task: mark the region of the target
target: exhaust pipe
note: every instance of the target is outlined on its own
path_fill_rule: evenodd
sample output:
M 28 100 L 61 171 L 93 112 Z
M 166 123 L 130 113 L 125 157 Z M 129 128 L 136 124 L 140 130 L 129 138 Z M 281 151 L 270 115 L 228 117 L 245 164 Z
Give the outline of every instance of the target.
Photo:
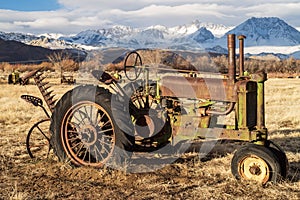
M 228 77 L 230 81 L 235 82 L 236 82 L 236 52 L 235 54 L 236 47 L 235 34 L 229 34 L 227 35 L 228 51 Z
M 238 37 L 239 41 L 239 77 L 245 76 L 244 75 L 244 39 L 247 37 L 243 35 L 239 35 Z

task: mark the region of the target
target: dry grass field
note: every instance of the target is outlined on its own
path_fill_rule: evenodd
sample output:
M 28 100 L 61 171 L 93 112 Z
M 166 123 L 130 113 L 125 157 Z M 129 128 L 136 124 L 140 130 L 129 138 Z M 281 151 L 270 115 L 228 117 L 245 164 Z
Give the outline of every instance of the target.
M 286 152 L 290 163 L 290 170 L 286 181 L 279 183 L 262 186 L 252 182 L 235 180 L 230 171 L 230 164 L 233 153 L 224 144 L 224 152 L 211 154 L 208 159 L 200 161 L 196 153 L 188 153 L 174 163 L 153 172 L 127 174 L 121 171 L 106 169 L 99 170 L 88 168 L 72 168 L 66 163 L 61 163 L 52 155 L 46 159 L 30 159 L 26 151 L 25 143 L 27 132 L 33 124 L 44 116 L 42 110 L 28 104 L 20 98 L 20 94 L 30 94 L 40 96 L 37 86 L 32 85 L 22 86 L 1 84 L 0 94 L 0 199 L 300 199 L 300 79 L 271 79 L 266 82 L 266 122 L 272 140 L 281 145 Z M 67 85 L 54 85 L 55 92 L 60 96 L 72 87 Z

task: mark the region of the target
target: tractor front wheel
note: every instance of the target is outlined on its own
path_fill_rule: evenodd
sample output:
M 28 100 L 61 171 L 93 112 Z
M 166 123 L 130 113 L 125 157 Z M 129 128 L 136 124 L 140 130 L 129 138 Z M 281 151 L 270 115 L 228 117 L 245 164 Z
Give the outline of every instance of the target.
M 249 144 L 236 151 L 233 157 L 231 164 L 231 170 L 233 175 L 238 179 L 242 179 L 256 181 L 264 185 L 269 181 L 274 182 L 278 182 L 281 178 L 282 171 L 279 158 L 274 152 L 271 148 L 263 146 L 253 144 Z

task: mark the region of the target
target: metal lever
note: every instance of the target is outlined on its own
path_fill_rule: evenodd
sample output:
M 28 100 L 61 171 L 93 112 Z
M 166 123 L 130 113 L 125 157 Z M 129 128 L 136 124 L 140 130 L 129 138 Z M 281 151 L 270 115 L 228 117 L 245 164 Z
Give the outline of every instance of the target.
M 22 86 L 23 85 L 31 78 L 35 76 L 38 72 L 42 70 L 42 68 L 40 68 L 38 69 L 28 73 L 24 76 L 20 78 L 21 82 Z
M 98 80 L 106 84 L 107 85 L 111 85 L 109 84 L 113 83 L 117 82 L 117 79 L 109 74 L 101 70 L 93 70 L 92 73 L 93 76 Z

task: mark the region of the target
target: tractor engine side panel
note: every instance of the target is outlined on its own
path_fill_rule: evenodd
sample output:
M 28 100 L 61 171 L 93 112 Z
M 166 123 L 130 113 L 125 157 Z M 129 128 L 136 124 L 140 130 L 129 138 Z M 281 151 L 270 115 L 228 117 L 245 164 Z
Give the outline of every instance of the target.
M 257 118 L 257 83 L 253 81 L 245 80 L 237 82 L 237 93 L 238 98 L 237 109 L 237 113 L 238 128 L 241 129 L 250 129 L 256 126 Z
M 209 78 L 187 77 L 170 76 L 162 77 L 160 87 L 162 96 L 176 97 L 181 98 L 190 98 L 207 99 L 219 101 L 235 102 L 236 100 L 234 89 L 234 84 L 229 81 L 230 80 L 225 79 Z

